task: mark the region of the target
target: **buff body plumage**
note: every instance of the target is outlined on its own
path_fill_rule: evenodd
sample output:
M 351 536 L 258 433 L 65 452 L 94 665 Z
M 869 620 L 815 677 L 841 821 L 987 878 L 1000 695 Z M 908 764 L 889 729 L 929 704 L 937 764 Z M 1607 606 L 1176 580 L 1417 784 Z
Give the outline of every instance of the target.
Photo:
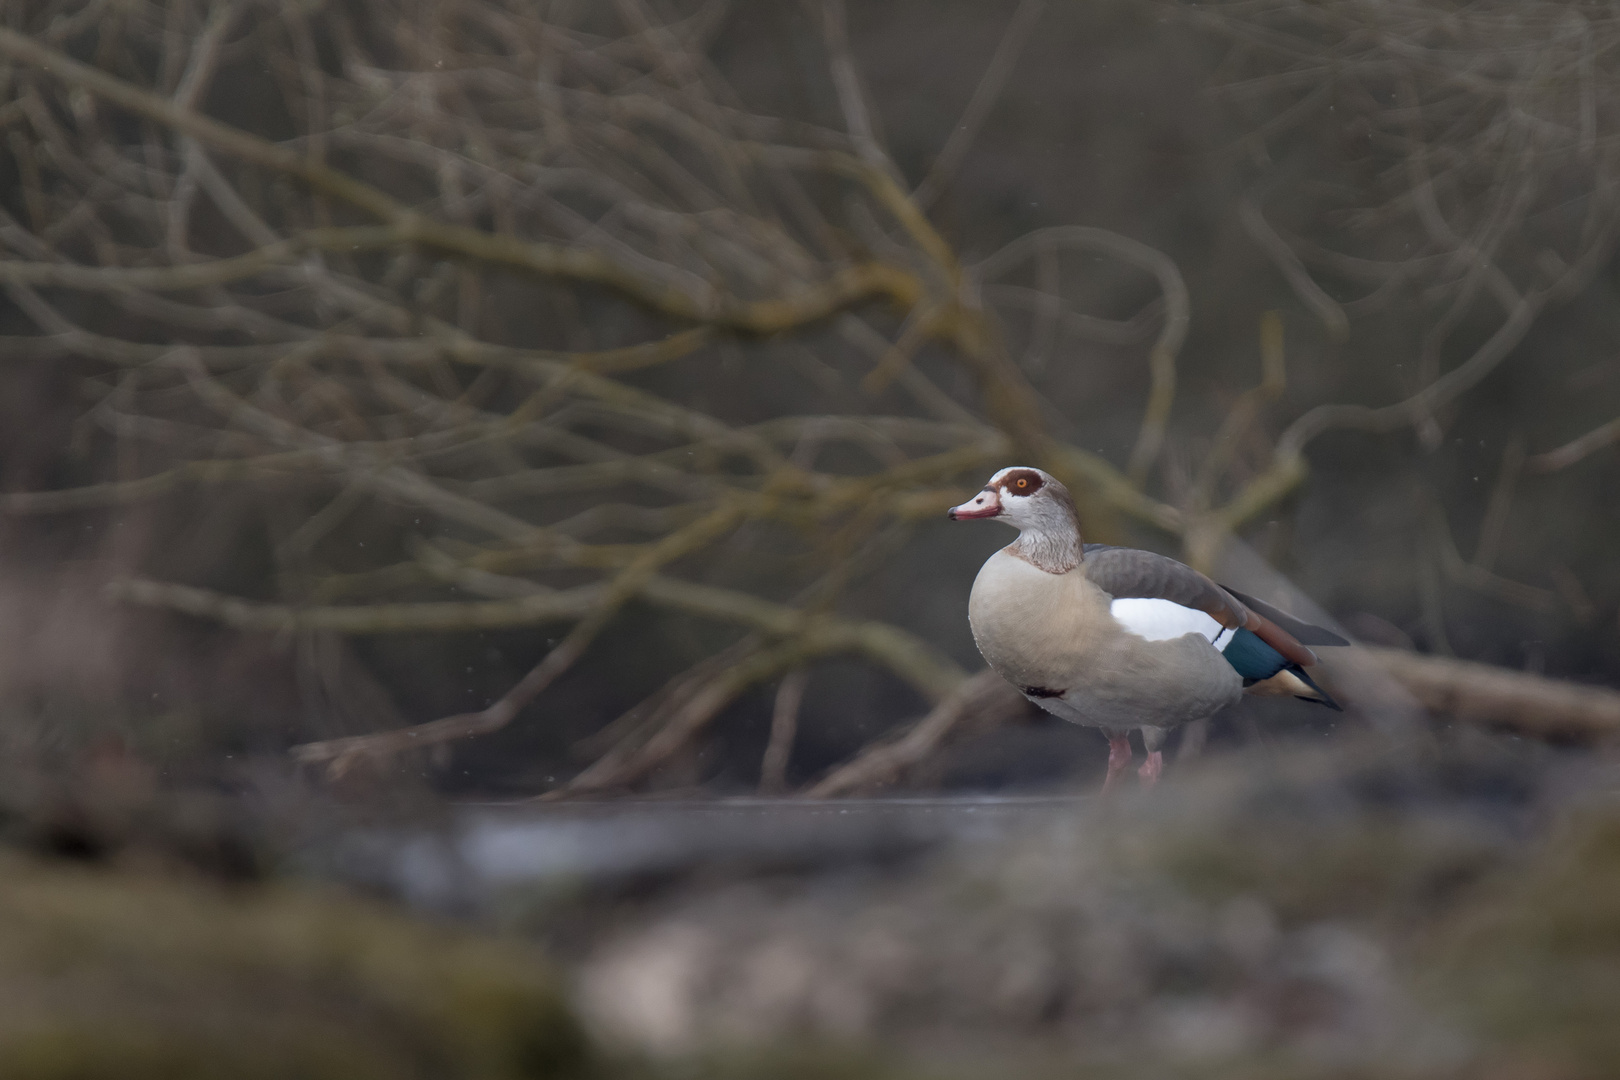
M 990 556 L 975 579 L 969 602 L 969 620 L 977 646 L 989 665 L 1041 708 L 1070 722 L 1102 729 L 1111 740 L 1109 783 L 1132 756 L 1127 732 L 1139 729 L 1149 756 L 1141 775 L 1151 784 L 1163 765 L 1159 749 L 1170 729 L 1212 715 L 1248 693 L 1286 693 L 1339 708 L 1304 671 L 1317 660 L 1307 644 L 1344 645 L 1344 639 L 1221 586 L 1186 565 L 1150 552 L 1082 543 L 1072 500 L 1063 485 L 1041 470 L 1017 467 L 1000 471 L 975 498 L 952 509 L 951 518 L 996 518 L 1021 530 L 1018 540 Z

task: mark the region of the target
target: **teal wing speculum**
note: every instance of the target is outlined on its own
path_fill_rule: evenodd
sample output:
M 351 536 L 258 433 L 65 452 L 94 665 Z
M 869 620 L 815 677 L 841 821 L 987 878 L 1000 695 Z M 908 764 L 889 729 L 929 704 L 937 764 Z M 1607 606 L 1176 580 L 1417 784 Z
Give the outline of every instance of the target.
M 1279 652 L 1249 630 L 1240 628 L 1231 632 L 1231 640 L 1221 648 L 1222 654 L 1235 671 L 1242 677 L 1246 686 L 1268 679 L 1287 669 L 1322 696 L 1322 703 L 1336 710 L 1342 709 L 1333 699 L 1314 682 L 1300 665 L 1291 663 Z

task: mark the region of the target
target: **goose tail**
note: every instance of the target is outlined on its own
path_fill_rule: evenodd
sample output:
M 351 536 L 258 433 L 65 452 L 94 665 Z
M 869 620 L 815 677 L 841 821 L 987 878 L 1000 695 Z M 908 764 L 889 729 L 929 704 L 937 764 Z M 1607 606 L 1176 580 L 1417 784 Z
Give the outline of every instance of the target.
M 1246 692 L 1251 694 L 1288 696 L 1323 705 L 1335 711 L 1344 711 L 1334 698 L 1320 687 L 1300 665 L 1290 665 L 1271 677 L 1257 681 L 1247 687 Z

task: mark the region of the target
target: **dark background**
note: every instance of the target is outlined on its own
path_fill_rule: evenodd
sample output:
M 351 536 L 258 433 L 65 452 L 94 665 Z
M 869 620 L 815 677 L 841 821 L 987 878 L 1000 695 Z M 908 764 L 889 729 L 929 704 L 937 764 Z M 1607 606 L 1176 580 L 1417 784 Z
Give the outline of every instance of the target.
M 1241 537 L 1353 634 L 1367 641 L 1620 686 L 1619 453 L 1611 446 L 1554 472 L 1519 465 L 1620 415 L 1617 305 L 1610 245 L 1581 224 L 1611 184 L 1613 73 L 1602 22 L 1586 30 L 1596 67 L 1581 77 L 1582 39 L 1554 32 L 1567 5 L 1541 5 L 1516 26 L 1489 11 L 1381 29 L 1377 6 L 1105 4 L 1048 4 L 962 164 L 927 216 L 969 266 L 1031 229 L 1097 225 L 1162 251 L 1185 277 L 1192 313 L 1163 451 L 1144 483 L 1155 500 L 1183 508 L 1225 417 L 1260 376 L 1261 319 L 1281 313 L 1288 384 L 1240 435 L 1217 492 L 1227 499 L 1268 466 L 1278 434 L 1313 406 L 1395 403 L 1464 361 L 1502 325 L 1503 312 L 1425 223 L 1411 177 L 1416 146 L 1440 174 L 1439 212 L 1526 294 L 1592 247 L 1594 270 L 1547 308 L 1491 374 L 1417 426 L 1327 431 L 1307 444 L 1307 479 L 1242 526 Z M 442 635 L 262 634 L 109 601 L 105 582 L 132 575 L 264 600 L 308 601 L 312 582 L 408 560 L 413 537 L 449 537 L 408 507 L 364 497 L 293 567 L 276 547 L 345 488 L 329 475 L 189 487 L 122 506 L 46 514 L 12 511 L 0 524 L 0 708 L 13 762 L 67 768 L 110 740 L 169 775 L 235 783 L 284 768 L 290 745 L 423 722 L 495 701 L 566 633 L 566 625 Z M 390 782 L 412 777 L 446 793 L 527 795 L 557 787 L 607 748 L 588 738 L 675 676 L 738 639 L 738 629 L 631 601 L 569 671 L 502 732 L 379 765 Z M 831 555 L 821 542 L 857 514 L 846 511 L 802 527 L 752 520 L 669 572 L 782 600 L 831 565 L 847 576 L 833 609 L 906 628 L 969 672 L 979 668 L 964 612 L 975 568 L 1008 534 L 919 515 Z M 69 349 L 45 356 L 22 341 L 46 332 L 13 295 L 0 298 L 0 489 L 34 493 L 147 474 L 227 445 L 97 421 L 97 408 L 119 404 L 117 368 Z M 909 186 L 924 178 L 967 106 L 1017 4 L 904 2 L 851 6 L 846 33 L 879 142 Z M 622 376 L 624 382 L 742 425 L 786 416 L 915 414 L 902 393 L 860 389 L 872 362 L 824 319 L 769 338 L 727 332 L 682 360 Z M 680 28 L 740 109 L 844 131 L 819 7 L 783 3 L 647 7 Z M 1060 335 L 1043 362 L 1028 355 L 1036 332 L 1028 310 L 990 301 L 1008 355 L 1034 389 L 1051 436 L 1125 467 L 1141 425 L 1157 316 L 1150 309 L 1130 342 Z M 680 327 L 607 290 L 491 269 L 420 302 L 454 320 L 469 288 L 477 297 L 476 338 L 530 348 L 603 348 L 651 339 Z M 917 691 L 869 662 L 837 656 L 813 662 L 787 781 L 801 787 L 927 709 Z M 1084 783 L 1101 764 L 1103 740 L 1035 715 L 951 745 L 911 785 L 1017 789 Z M 246 5 L 227 37 L 227 56 L 199 107 L 271 140 L 306 133 L 286 65 L 299 39 L 277 7 Z M 688 747 L 630 790 L 753 791 L 768 733 L 776 678 L 744 691 Z M 426 54 L 400 30 L 459 25 L 455 5 L 315 4 L 304 17 L 309 67 L 342 84 L 347 43 L 359 42 L 377 67 L 409 71 Z M 5 112 L 0 204 L 27 231 L 46 236 L 94 184 L 42 151 L 36 112 Z M 182 3 L 60 36 L 53 45 L 145 86 L 175 79 L 160 61 L 164 25 L 193 42 L 209 11 Z M 1318 283 L 1348 314 L 1348 336 L 1337 341 L 1242 224 L 1246 197 L 1302 252 L 1328 250 L 1382 263 L 1385 286 L 1308 260 Z M 1112 258 L 1064 253 L 1061 294 L 1074 311 L 1125 321 L 1159 296 L 1153 277 Z M 179 329 L 171 315 L 65 289 L 41 290 L 60 312 L 103 335 L 141 341 L 238 339 Z M 165 172 L 179 167 L 173 135 L 102 106 L 74 143 Z M 1320 735 L 1334 719 L 1293 703 L 1245 707 L 1215 720 L 1212 746 Z M 223 166 L 272 223 L 365 220 L 261 169 Z M 447 206 L 432 179 L 340 146 L 331 162 L 434 214 Z M 914 362 L 963 408 L 984 416 L 984 383 L 948 341 L 924 344 Z M 614 486 L 523 503 L 534 520 L 553 521 L 598 503 L 668 506 L 668 494 Z M 79 113 L 61 83 L 17 67 L 5 86 L 64 123 Z M 1178 537 L 1117 514 L 1087 534 L 1191 558 Z M 556 7 L 551 20 L 606 49 L 628 29 L 612 12 Z M 203 198 L 189 226 L 192 251 L 234 255 L 244 243 Z M 193 423 L 183 381 L 160 382 L 126 411 Z M 410 304 L 434 273 L 461 274 L 466 263 L 427 255 L 393 289 Z M 48 37 L 56 6 L 9 2 L 6 25 Z M 862 476 L 873 459 L 843 447 L 817 460 L 827 473 Z M 877 303 L 857 310 L 893 342 L 903 313 Z M 847 189 L 807 187 L 835 218 L 858 200 Z M 319 327 L 327 317 L 309 295 L 289 299 L 289 318 Z M 941 479 L 964 496 L 1005 460 Z M 344 273 L 384 283 L 386 260 L 357 256 Z M 613 430 L 619 449 L 650 453 L 668 440 Z M 1494 557 L 1478 556 L 1494 491 L 1499 493 Z M 63 256 L 96 264 L 94 245 L 66 230 Z M 159 237 L 130 225 L 124 249 L 162 253 Z M 590 579 L 583 570 L 531 574 L 556 588 Z M 1457 307 L 1424 372 L 1424 344 Z M 417 585 L 387 599 L 455 598 Z M 488 407 L 510 410 L 522 395 L 502 388 Z M 5 258 L 39 259 L 8 234 Z M 447 147 L 454 134 L 399 131 Z M 1380 49 L 1383 29 L 1413 49 Z

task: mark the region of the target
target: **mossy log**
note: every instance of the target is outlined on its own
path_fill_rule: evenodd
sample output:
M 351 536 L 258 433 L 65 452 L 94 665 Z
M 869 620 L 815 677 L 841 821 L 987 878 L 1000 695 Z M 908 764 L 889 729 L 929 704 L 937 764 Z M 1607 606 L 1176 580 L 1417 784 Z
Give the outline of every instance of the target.
M 567 1078 L 585 1072 L 586 1044 L 545 964 L 528 949 L 410 921 L 360 901 L 278 886 L 234 886 L 0 855 L 0 994 L 0 1074 L 12 1080 L 349 1080 Z

